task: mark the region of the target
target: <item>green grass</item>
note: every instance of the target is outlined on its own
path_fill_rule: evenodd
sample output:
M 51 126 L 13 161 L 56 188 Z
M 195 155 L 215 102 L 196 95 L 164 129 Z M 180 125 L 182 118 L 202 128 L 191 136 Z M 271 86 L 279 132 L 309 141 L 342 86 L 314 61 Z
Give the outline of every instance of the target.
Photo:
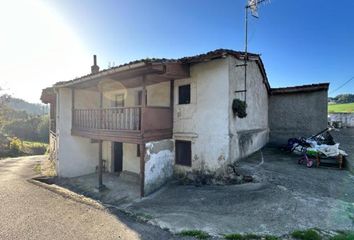
M 183 236 L 187 236 L 194 237 L 198 239 L 206 239 L 210 238 L 210 235 L 208 233 L 198 230 L 186 230 L 181 232 L 177 235 Z
M 294 231 L 291 235 L 293 238 L 303 240 L 320 240 L 322 239 L 320 235 L 314 230 L 313 229 L 309 229 L 309 230 L 302 231 L 298 230 Z
M 33 169 L 37 174 L 40 174 L 41 172 L 41 164 L 36 164 Z
M 41 155 L 46 153 L 48 146 L 48 144 L 46 143 L 36 142 L 26 141 L 22 141 L 21 151 L 27 155 Z
M 330 240 L 354 240 L 354 232 L 350 232 L 346 233 L 342 233 L 330 238 Z
M 228 240 L 258 240 L 262 239 L 269 240 L 279 240 L 279 238 L 278 237 L 269 235 L 263 236 L 258 235 L 254 234 L 249 234 L 243 235 L 235 233 L 234 234 L 230 234 L 224 235 L 224 238 Z
M 328 112 L 331 113 L 337 112 L 338 113 L 345 113 L 354 112 L 354 103 L 349 103 L 345 104 L 329 104 L 328 107 Z

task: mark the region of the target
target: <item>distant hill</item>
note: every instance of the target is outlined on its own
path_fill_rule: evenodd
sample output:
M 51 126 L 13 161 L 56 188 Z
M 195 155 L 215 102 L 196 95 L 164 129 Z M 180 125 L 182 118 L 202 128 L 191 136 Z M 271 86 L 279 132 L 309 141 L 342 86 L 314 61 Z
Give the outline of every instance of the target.
M 44 115 L 48 113 L 48 106 L 47 106 L 43 104 L 38 104 L 30 103 L 24 100 L 18 98 L 14 98 L 10 97 L 6 104 L 9 108 L 10 107 L 15 110 L 20 111 L 25 111 L 29 114 L 38 115 Z

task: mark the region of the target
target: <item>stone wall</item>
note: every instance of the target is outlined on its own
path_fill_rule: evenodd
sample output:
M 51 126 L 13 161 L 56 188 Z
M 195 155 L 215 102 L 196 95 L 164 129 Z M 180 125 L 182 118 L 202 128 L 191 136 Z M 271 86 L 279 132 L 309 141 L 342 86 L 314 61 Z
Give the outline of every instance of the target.
M 340 121 L 342 123 L 342 127 L 350 127 L 350 128 L 354 127 L 354 113 L 333 113 L 329 114 L 329 119 L 331 122 L 335 122 Z
M 306 92 L 284 93 L 270 96 L 269 114 L 270 132 L 270 143 L 277 145 L 286 143 L 289 138 L 300 137 L 308 137 L 319 132 L 327 127 L 327 90 L 320 90 L 322 91 Z

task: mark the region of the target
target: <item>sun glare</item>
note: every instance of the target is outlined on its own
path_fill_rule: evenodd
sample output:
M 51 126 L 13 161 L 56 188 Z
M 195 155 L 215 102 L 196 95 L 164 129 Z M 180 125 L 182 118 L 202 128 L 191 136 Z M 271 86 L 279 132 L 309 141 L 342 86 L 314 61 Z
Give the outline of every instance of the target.
M 43 2 L 34 0 L 13 0 L 9 1 L 2 1 L 0 11 L 0 27 L 1 31 L 0 46 L 0 64 L 1 68 L 0 81 L 0 87 L 6 89 L 8 93 L 31 102 L 39 102 L 41 89 L 46 87 L 58 81 L 69 80 L 80 75 L 88 73 L 91 59 L 90 55 L 86 49 L 84 44 L 66 22 L 52 9 Z

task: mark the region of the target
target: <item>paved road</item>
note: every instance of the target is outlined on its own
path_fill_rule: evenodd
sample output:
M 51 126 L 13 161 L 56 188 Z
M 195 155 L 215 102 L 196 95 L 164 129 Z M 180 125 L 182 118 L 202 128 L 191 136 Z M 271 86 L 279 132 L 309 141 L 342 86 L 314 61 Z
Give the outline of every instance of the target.
M 79 203 L 65 198 L 50 191 L 30 183 L 25 180 L 35 175 L 33 168 L 35 164 L 40 162 L 43 158 L 42 156 L 34 156 L 32 157 L 26 157 L 0 160 L 0 239 L 91 239 L 175 239 L 169 233 L 153 226 L 133 221 L 129 218 L 119 213 L 112 214 L 111 212 L 99 210 L 84 204 Z

